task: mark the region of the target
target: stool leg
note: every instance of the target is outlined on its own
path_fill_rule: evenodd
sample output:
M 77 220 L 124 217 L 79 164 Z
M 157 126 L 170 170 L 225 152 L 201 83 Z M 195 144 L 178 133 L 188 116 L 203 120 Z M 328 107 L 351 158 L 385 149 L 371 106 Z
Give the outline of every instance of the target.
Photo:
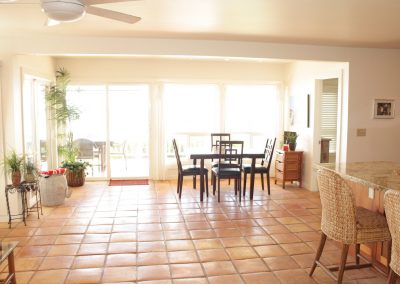
M 347 244 L 343 244 L 342 254 L 341 259 L 340 267 L 338 277 L 337 283 L 340 284 L 341 284 L 343 280 L 343 276 L 345 268 L 345 266 L 347 258 L 349 247 L 349 245 Z
M 356 244 L 355 247 L 355 254 L 356 264 L 359 265 L 360 263 L 360 244 Z
M 311 277 L 317 265 L 317 260 L 318 262 L 320 258 L 324 247 L 326 242 L 327 236 L 323 233 L 321 233 L 321 237 L 318 249 L 316 253 L 316 256 L 310 271 L 309 274 Z
M 390 270 L 389 276 L 388 278 L 388 282 L 386 283 L 391 284 L 396 284 L 397 276 L 395 272 L 391 269 Z

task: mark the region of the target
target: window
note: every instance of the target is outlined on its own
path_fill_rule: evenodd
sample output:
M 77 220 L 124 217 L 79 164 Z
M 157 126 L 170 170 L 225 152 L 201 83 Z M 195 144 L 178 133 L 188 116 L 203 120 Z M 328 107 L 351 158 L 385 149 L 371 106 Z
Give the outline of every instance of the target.
M 279 107 L 277 89 L 276 85 L 227 85 L 224 102 L 225 118 L 225 131 L 232 134 L 232 139 L 244 140 L 244 146 L 245 150 L 256 150 L 264 149 L 265 143 L 267 137 L 275 137 L 277 133 Z
M 211 84 L 164 84 L 163 100 L 164 128 L 167 145 L 167 149 L 166 153 L 168 158 L 174 158 L 174 154 L 172 144 L 172 139 L 176 138 L 180 148 L 180 155 L 184 157 L 188 151 L 200 151 L 209 150 L 210 144 L 210 133 L 218 131 L 220 124 L 219 97 L 219 89 L 217 85 Z

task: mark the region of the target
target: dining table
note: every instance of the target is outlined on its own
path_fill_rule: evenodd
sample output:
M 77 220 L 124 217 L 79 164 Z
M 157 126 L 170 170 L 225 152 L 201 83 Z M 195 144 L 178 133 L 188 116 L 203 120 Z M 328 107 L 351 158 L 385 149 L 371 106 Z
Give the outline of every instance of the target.
M 230 158 L 230 159 L 234 158 L 245 159 L 251 159 L 250 185 L 250 200 L 253 200 L 254 191 L 255 171 L 256 160 L 264 158 L 265 153 L 248 153 L 228 154 L 210 153 L 191 153 L 189 158 L 193 160 L 193 164 L 196 165 L 198 160 L 200 160 L 200 167 L 203 171 L 204 167 L 204 161 L 207 160 Z M 204 179 L 200 177 L 200 201 L 203 202 L 204 190 L 205 186 L 204 185 Z

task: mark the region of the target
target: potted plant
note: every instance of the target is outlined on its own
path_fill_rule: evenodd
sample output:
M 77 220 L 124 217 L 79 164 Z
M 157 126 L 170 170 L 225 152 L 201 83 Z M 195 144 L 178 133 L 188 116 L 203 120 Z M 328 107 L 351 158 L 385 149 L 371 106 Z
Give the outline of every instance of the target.
M 85 170 L 91 165 L 87 162 L 83 161 L 77 161 L 78 150 L 75 146 L 73 142 L 73 134 L 69 133 L 67 138 L 67 142 L 63 145 L 59 145 L 59 152 L 64 158 L 61 164 L 61 167 L 66 169 L 66 177 L 68 186 L 75 187 L 82 186 L 85 182 L 85 176 L 86 178 Z
M 299 135 L 295 132 L 288 132 L 286 136 L 286 142 L 289 146 L 289 148 L 291 151 L 295 151 L 297 144 L 297 139 Z
M 38 168 L 35 163 L 33 163 L 30 159 L 23 164 L 24 176 L 24 180 L 27 182 L 34 182 L 36 179 L 39 172 Z
M 23 164 L 24 158 L 24 156 L 20 155 L 17 154 L 15 150 L 13 150 L 7 155 L 6 156 L 4 162 L 6 169 L 11 173 L 12 185 L 14 186 L 18 186 L 21 182 L 21 172 Z
M 90 166 L 88 162 L 82 161 L 63 161 L 61 165 L 61 167 L 66 169 L 66 177 L 68 186 L 74 187 L 78 187 L 84 185 L 86 175 L 85 170 Z

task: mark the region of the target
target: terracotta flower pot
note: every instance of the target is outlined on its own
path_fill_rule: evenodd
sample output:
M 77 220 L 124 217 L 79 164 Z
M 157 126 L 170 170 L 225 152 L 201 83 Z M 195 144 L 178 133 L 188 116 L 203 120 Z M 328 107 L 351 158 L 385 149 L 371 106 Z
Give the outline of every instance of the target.
M 85 181 L 85 174 L 84 170 L 76 171 L 78 172 L 67 170 L 66 173 L 66 177 L 68 186 L 73 187 L 78 187 L 84 185 Z
M 11 173 L 12 184 L 13 186 L 17 186 L 20 185 L 21 181 L 21 172 L 19 171 L 15 171 Z

